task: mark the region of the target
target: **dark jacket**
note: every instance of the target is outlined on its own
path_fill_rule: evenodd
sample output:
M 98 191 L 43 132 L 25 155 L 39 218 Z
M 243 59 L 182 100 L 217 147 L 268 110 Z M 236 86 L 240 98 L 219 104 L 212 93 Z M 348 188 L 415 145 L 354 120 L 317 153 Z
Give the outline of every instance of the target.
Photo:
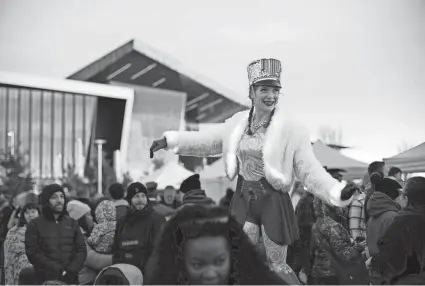
M 394 218 L 393 222 L 387 230 L 383 238 L 378 242 L 379 248 L 379 254 L 375 255 L 372 259 L 371 265 L 373 269 L 377 269 L 385 279 L 387 283 L 393 284 L 398 280 L 412 274 L 418 274 L 424 270 L 422 265 L 425 265 L 425 206 L 414 208 L 410 206 L 401 210 Z
M 369 215 L 369 220 L 367 226 L 367 245 L 371 256 L 375 255 L 379 252 L 378 245 L 378 240 L 383 237 L 386 231 L 392 222 L 394 218 L 399 211 L 401 207 L 389 197 L 381 192 L 374 192 L 370 198 L 367 206 L 367 210 Z
M 122 200 L 117 200 L 113 202 L 116 208 L 116 221 L 118 221 L 123 220 L 126 216 L 128 212 L 129 208 L 128 202 L 126 200 L 120 199 Z
M 145 265 L 151 255 L 155 241 L 159 234 L 166 219 L 153 210 L 153 204 L 149 203 L 143 210 L 137 210 L 130 209 L 125 219 L 117 223 L 113 248 L 113 264 L 122 263 L 133 265 L 137 267 L 144 273 Z
M 26 231 L 25 242 L 26 253 L 29 260 L 34 266 L 38 284 L 48 280 L 61 280 L 68 283 L 77 283 L 78 272 L 83 268 L 87 253 L 84 239 L 77 221 L 71 218 L 65 213 L 59 216 L 58 220 L 55 220 L 52 211 L 47 207 L 43 207 L 43 214 L 29 223 Z M 67 277 L 62 277 L 62 271 L 67 271 Z

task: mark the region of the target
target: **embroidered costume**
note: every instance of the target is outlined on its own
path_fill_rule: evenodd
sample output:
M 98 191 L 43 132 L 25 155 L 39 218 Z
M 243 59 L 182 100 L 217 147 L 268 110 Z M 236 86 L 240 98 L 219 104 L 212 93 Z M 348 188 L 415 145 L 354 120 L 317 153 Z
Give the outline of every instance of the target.
M 277 272 L 284 271 L 292 271 L 286 264 L 286 256 L 287 246 L 298 238 L 298 229 L 289 193 L 293 187 L 296 178 L 301 181 L 308 191 L 329 204 L 342 207 L 348 205 L 351 200 L 344 201 L 340 199 L 341 191 L 345 185 L 332 178 L 324 169 L 314 156 L 310 141 L 309 134 L 303 126 L 286 118 L 280 102 L 275 107 L 273 116 L 265 132 L 258 131 L 250 134 L 248 125 L 249 111 L 238 112 L 225 122 L 206 132 L 185 132 L 169 131 L 164 133 L 167 143 L 167 149 L 172 150 L 180 155 L 206 157 L 223 155 L 227 176 L 231 180 L 238 176 L 237 188 L 231 203 L 231 212 L 255 244 L 262 235 L 270 267 Z M 275 80 L 280 88 L 280 78 L 281 68 L 280 61 L 272 59 L 263 59 L 251 63 L 248 67 L 249 82 L 251 86 L 266 80 Z

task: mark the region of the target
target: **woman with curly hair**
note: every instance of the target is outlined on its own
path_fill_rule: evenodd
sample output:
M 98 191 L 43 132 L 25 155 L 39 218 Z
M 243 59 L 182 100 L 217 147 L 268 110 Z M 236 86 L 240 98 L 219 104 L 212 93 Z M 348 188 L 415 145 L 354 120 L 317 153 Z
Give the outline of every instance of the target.
M 156 247 L 152 271 L 147 271 L 145 281 L 147 285 L 264 285 L 276 285 L 299 284 L 297 278 L 288 274 L 277 274 L 269 269 L 257 252 L 242 228 L 234 218 L 229 215 L 227 210 L 217 207 L 207 207 L 200 205 L 194 205 L 183 208 L 172 217 L 164 227 L 160 242 Z M 149 274 L 154 275 L 148 278 Z

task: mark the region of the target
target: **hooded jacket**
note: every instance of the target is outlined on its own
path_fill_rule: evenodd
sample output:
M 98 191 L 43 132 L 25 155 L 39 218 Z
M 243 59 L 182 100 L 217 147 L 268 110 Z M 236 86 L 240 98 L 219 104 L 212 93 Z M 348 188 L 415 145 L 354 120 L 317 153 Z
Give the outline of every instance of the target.
M 61 280 L 65 278 L 61 276 L 63 271 L 67 272 L 66 282 L 72 282 L 77 280 L 78 273 L 83 267 L 87 255 L 85 241 L 77 221 L 69 217 L 66 211 L 66 202 L 64 209 L 56 220 L 53 213 L 48 205 L 44 205 L 42 211 L 42 215 L 31 221 L 28 225 L 25 237 L 25 245 L 26 253 L 31 264 L 33 264 L 39 284 L 49 280 Z
M 385 194 L 381 192 L 374 192 L 371 196 L 367 205 L 367 209 L 369 216 L 369 220 L 367 226 L 367 244 L 369 251 L 370 255 L 373 256 L 379 253 L 378 244 L 378 240 L 383 237 L 386 231 L 392 222 L 394 218 L 401 208 L 398 204 Z
M 373 269 L 377 269 L 384 278 L 387 283 L 393 283 L 401 278 L 406 277 L 410 274 L 418 274 L 424 270 L 425 262 L 425 206 L 419 206 L 415 207 L 409 206 L 404 208 L 395 216 L 392 224 L 390 225 L 385 234 L 378 242 L 379 248 L 379 254 L 375 255 L 372 259 L 371 265 Z
M 104 269 L 100 272 L 95 281 L 94 285 L 143 285 L 143 276 L 140 270 L 136 267 L 132 265 L 126 264 L 115 264 Z
M 113 245 L 116 226 L 116 208 L 111 201 L 106 200 L 101 202 L 98 206 L 95 211 L 96 220 L 98 223 L 94 227 L 89 237 L 86 242 L 97 252 L 105 254 L 112 254 L 112 245 Z

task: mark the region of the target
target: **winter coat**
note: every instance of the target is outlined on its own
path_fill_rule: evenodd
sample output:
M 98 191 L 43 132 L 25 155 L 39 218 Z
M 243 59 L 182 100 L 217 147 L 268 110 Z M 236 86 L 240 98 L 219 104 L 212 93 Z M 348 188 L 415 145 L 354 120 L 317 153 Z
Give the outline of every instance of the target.
M 112 202 L 106 200 L 101 202 L 98 206 L 95 211 L 96 220 L 98 223 L 94 227 L 90 235 L 87 239 L 87 243 L 97 252 L 105 254 L 112 254 L 112 246 L 114 241 L 114 237 L 116 226 L 116 208 Z
M 332 262 L 328 255 L 329 252 L 336 260 L 347 262 L 360 263 L 364 247 L 356 244 L 352 245 L 350 236 L 348 232 L 341 223 L 336 221 L 339 220 L 337 211 L 334 207 L 330 207 L 315 197 L 314 205 L 316 220 L 312 228 L 312 251 L 311 255 L 312 265 L 312 277 L 325 277 L 338 276 L 338 275 L 332 265 Z
M 370 256 L 373 256 L 379 253 L 378 244 L 378 240 L 383 237 L 394 218 L 401 208 L 400 206 L 389 197 L 381 192 L 374 192 L 370 198 L 368 204 L 367 209 L 369 216 L 369 221 L 367 227 L 367 244 L 369 251 Z
M 49 280 L 61 280 L 63 271 L 68 272 L 67 282 L 77 281 L 78 272 L 82 269 L 86 258 L 86 245 L 78 223 L 77 221 L 69 217 L 66 213 L 62 213 L 56 221 L 51 210 L 46 205 L 43 209 L 43 214 L 31 221 L 28 225 L 25 238 L 25 246 L 27 255 L 29 260 L 34 266 L 37 278 L 39 283 Z
M 314 196 L 311 194 L 306 192 L 299 201 L 295 210 L 295 214 L 297 218 L 297 222 L 299 230 L 299 238 L 292 245 L 292 254 L 293 260 L 290 266 L 291 266 L 296 273 L 299 273 L 302 268 L 307 275 L 311 274 L 310 251 L 310 246 L 312 234 L 312 227 L 316 219 L 313 206 Z
M 325 170 L 314 155 L 307 129 L 301 125 L 286 118 L 283 103 L 279 102 L 275 109 L 273 117 L 265 135 L 263 151 L 263 158 L 265 177 L 274 189 L 289 193 L 295 181 L 295 177 L 299 178 L 303 185 L 316 196 L 334 205 L 341 206 L 347 206 L 352 200 L 341 201 L 340 194 L 345 185 L 332 178 Z M 235 114 L 224 123 L 219 124 L 206 132 L 201 131 L 197 132 L 184 131 L 186 132 L 170 131 L 164 133 L 167 143 L 167 150 L 173 150 L 178 154 L 184 156 L 206 157 L 223 155 L 226 174 L 231 181 L 238 175 L 237 151 L 240 141 L 248 124 L 249 111 L 243 111 Z
M 398 280 L 412 274 L 418 274 L 424 270 L 425 260 L 425 206 L 417 207 L 408 206 L 397 213 L 392 223 L 388 228 L 383 238 L 378 242 L 379 248 L 379 254 L 373 256 L 371 264 L 373 269 L 377 269 L 386 282 L 392 284 Z
M 115 221 L 117 221 L 121 220 L 126 216 L 129 209 L 129 205 L 127 201 L 123 199 L 121 199 L 119 200 L 113 201 L 113 203 L 116 208 L 116 217 Z
M 25 251 L 25 233 L 27 229 L 26 225 L 21 227 L 15 226 L 9 230 L 4 243 L 4 263 L 5 281 L 6 285 L 18 285 L 20 272 L 24 269 L 33 266 L 29 261 Z
M 131 209 L 123 221 L 118 222 L 116 229 L 113 250 L 113 264 L 123 263 L 133 265 L 137 267 L 144 273 L 144 268 L 152 252 L 155 241 L 161 231 L 162 227 L 165 222 L 165 218 L 154 211 L 152 203 L 150 203 L 142 210 L 135 210 Z

